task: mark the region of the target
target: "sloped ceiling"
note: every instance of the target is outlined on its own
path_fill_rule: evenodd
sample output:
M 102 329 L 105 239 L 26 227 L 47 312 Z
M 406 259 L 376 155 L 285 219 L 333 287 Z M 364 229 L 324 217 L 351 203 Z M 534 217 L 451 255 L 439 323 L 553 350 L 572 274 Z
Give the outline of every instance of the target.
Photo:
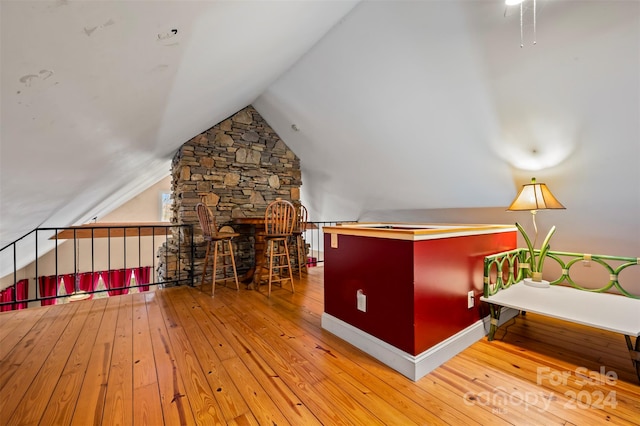
M 39 226 L 64 226 L 85 222 L 96 216 L 100 217 L 168 174 L 174 151 L 186 141 L 249 104 L 308 50 L 355 5 L 354 1 L 90 1 L 1 1 L 1 167 L 0 239 L 3 246 Z
M 363 2 L 253 104 L 302 159 L 304 195 L 313 217 L 342 219 L 502 223 L 521 222 L 533 232 L 531 214 L 505 212 L 520 186 L 534 177 L 546 183 L 568 209 L 537 214 L 541 233 L 557 224 L 552 248 L 558 250 L 640 256 L 640 3 L 600 1 L 537 1 L 535 46 L 532 1 L 525 2 L 523 17 L 524 46 L 520 48 L 520 7 L 506 8 L 502 1 Z
M 520 8 L 506 8 L 502 0 L 382 1 L 203 1 L 196 2 L 130 1 L 80 2 L 62 1 L 2 1 L 2 98 L 0 228 L 2 245 L 41 224 L 62 227 L 102 215 L 167 174 L 171 156 L 182 143 L 249 104 L 253 104 L 301 159 L 303 171 L 303 196 L 315 219 L 370 219 L 499 222 L 528 221 L 529 217 L 503 213 L 519 187 L 533 176 L 547 183 L 568 210 L 539 214 L 541 228 L 556 223 L 561 250 L 640 256 L 640 2 L 537 0 L 537 43 L 534 47 L 531 0 L 524 7 L 524 47 L 520 47 Z

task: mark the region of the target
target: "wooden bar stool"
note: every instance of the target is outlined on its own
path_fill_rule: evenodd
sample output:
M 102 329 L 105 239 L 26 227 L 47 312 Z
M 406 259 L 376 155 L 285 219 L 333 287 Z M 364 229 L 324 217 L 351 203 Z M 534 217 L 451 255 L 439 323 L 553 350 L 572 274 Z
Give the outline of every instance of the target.
M 296 211 L 295 220 L 293 231 L 292 233 L 295 240 L 296 252 L 296 261 L 300 280 L 302 277 L 302 270 L 304 269 L 306 273 L 308 273 L 307 264 L 306 244 L 304 239 L 303 234 L 306 229 L 308 220 L 308 212 L 305 206 L 301 204 L 295 204 Z
M 199 203 L 196 207 L 197 212 L 204 239 L 207 243 L 204 266 L 202 275 L 201 286 L 204 285 L 207 269 L 211 245 L 212 241 L 214 245 L 213 255 L 212 288 L 211 295 L 214 296 L 216 282 L 226 281 L 230 279 L 227 275 L 229 268 L 232 270 L 237 290 L 239 290 L 239 285 L 232 242 L 232 239 L 241 235 L 234 232 L 222 232 L 218 231 L 214 217 L 210 209 L 204 203 Z M 218 260 L 220 260 L 222 264 L 221 268 L 223 277 L 217 280 Z M 230 259 L 231 263 L 229 265 L 227 259 Z M 228 229 L 231 227 L 224 227 Z
M 291 238 L 295 220 L 295 207 L 289 201 L 283 200 L 275 200 L 268 205 L 265 212 L 265 238 L 266 242 L 265 253 L 265 265 L 263 270 L 268 272 L 268 296 L 270 297 L 272 283 L 289 280 L 291 283 L 291 289 L 294 293 L 294 287 L 288 243 L 288 239 Z M 259 279 L 257 288 L 259 289 Z M 285 271 L 289 273 L 284 275 Z

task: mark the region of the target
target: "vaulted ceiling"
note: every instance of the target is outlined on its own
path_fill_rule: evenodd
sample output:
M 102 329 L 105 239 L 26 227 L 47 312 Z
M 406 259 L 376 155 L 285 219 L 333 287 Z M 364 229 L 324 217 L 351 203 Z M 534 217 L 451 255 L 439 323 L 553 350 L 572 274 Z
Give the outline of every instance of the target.
M 251 103 L 302 160 L 303 196 L 315 219 L 371 219 L 488 222 L 528 221 L 529 217 L 503 213 L 520 185 L 535 176 L 549 185 L 568 210 L 541 213 L 542 226 L 557 223 L 560 248 L 640 257 L 640 2 L 537 0 L 534 46 L 533 0 L 525 0 L 522 31 L 525 45 L 520 47 L 520 8 L 505 6 L 502 0 L 382 1 L 214 1 L 182 2 L 152 1 L 1 1 L 0 238 L 3 246 L 39 225 L 67 226 L 101 216 L 168 174 L 171 156 L 182 143 Z
M 2 143 L 1 232 L 2 246 L 38 226 L 66 226 L 101 216 L 168 174 L 173 153 L 186 141 L 249 104 L 305 53 L 354 6 L 356 2 L 240 1 L 1 1 L 2 118 Z

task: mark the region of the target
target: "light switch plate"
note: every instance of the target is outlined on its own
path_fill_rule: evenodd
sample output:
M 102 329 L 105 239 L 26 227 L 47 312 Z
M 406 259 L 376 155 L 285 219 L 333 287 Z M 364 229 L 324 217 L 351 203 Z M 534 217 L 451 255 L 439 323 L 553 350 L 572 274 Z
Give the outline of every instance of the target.
M 363 312 L 366 312 L 366 296 L 363 292 L 363 290 L 358 290 L 357 293 L 357 309 Z

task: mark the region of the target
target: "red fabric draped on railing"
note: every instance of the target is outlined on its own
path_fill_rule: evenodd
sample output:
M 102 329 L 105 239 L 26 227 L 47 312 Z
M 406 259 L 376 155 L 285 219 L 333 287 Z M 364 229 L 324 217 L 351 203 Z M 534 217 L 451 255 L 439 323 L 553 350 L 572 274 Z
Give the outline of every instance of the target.
M 66 274 L 64 275 L 63 276 L 63 281 L 65 293 L 68 295 L 72 294 L 75 290 L 75 275 L 77 274 Z M 60 290 L 58 294 L 62 293 Z M 60 286 L 57 287 L 60 289 Z
M 23 309 L 27 308 L 27 303 L 23 301 L 28 300 L 28 279 L 24 279 L 19 281 L 15 284 L 0 291 L 0 303 L 14 302 L 9 304 L 3 304 L 0 308 L 0 312 Z
M 39 289 L 40 297 L 51 297 L 57 295 L 57 291 L 58 285 L 60 281 L 64 277 L 52 275 L 54 276 L 42 276 L 38 278 L 39 284 Z M 52 305 L 56 303 L 56 298 L 44 300 L 41 301 L 41 306 Z
M 0 302 L 4 303 L 13 302 L 15 293 L 15 288 L 13 285 L 5 289 L 0 292 Z M 13 310 L 13 303 L 9 304 L 4 304 L 0 306 L 0 311 L 3 312 Z
M 20 280 L 15 286 L 16 288 L 16 299 L 17 303 L 15 305 L 18 310 L 27 308 L 27 304 L 26 300 L 28 299 L 29 280 L 27 279 Z
M 135 277 L 135 282 L 139 287 L 140 291 L 148 291 L 151 275 L 151 266 L 140 267 L 105 271 L 87 272 L 78 274 L 78 289 L 81 291 L 90 292 L 94 291 L 98 288 L 100 277 L 103 280 L 110 296 L 125 294 L 129 293 L 129 287 L 131 283 L 131 276 Z M 61 283 L 64 283 L 64 289 L 67 295 L 71 295 L 75 290 L 75 284 L 76 274 L 66 274 L 64 275 L 42 276 L 38 278 L 40 297 L 63 296 L 59 290 Z M 40 301 L 42 306 L 55 304 L 57 299 L 49 299 Z
M 149 284 L 150 280 L 151 267 L 140 267 L 138 268 L 134 268 L 133 272 L 134 271 L 136 279 L 136 283 L 139 285 L 144 284 Z M 149 291 L 149 285 L 143 285 L 140 287 L 140 291 Z
M 126 274 L 124 269 L 120 269 L 118 270 L 113 270 L 109 271 L 108 278 L 106 282 L 106 285 L 109 290 L 108 292 L 109 296 L 112 296 L 124 294 L 127 290 L 128 283 L 125 279 L 127 274 Z
M 93 291 L 95 287 L 94 284 L 95 280 L 94 279 L 94 274 L 90 272 L 85 272 L 87 273 L 80 273 L 79 276 L 79 290 L 87 292 L 89 292 Z

